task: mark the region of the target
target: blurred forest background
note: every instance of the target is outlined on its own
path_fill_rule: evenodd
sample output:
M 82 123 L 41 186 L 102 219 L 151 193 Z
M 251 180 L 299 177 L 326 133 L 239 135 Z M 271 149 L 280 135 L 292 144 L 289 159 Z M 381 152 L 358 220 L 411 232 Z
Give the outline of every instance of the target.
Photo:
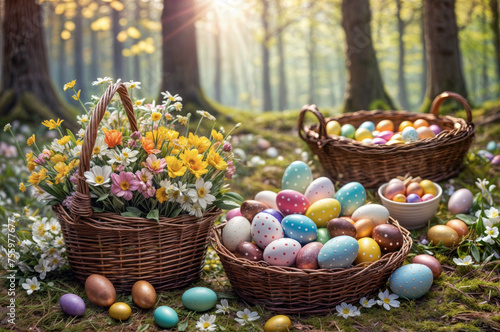
M 84 102 L 93 94 L 100 95 L 100 87 L 91 86 L 96 77 L 110 77 L 143 82 L 133 94 L 150 100 L 156 98 L 165 90 L 179 94 L 188 102 L 207 108 L 215 102 L 238 109 L 258 111 L 277 111 L 300 108 L 305 103 L 315 103 L 322 109 L 345 111 L 373 108 L 406 109 L 417 111 L 428 109 L 429 101 L 441 91 L 450 90 L 463 94 L 474 105 L 499 97 L 500 59 L 499 5 L 497 0 L 195 0 L 3 0 L 0 6 L 2 22 L 1 55 L 0 115 L 3 123 L 14 118 L 30 120 L 36 112 L 43 118 L 63 116 L 70 105 L 76 105 L 69 94 L 63 94 L 62 85 L 76 78 Z

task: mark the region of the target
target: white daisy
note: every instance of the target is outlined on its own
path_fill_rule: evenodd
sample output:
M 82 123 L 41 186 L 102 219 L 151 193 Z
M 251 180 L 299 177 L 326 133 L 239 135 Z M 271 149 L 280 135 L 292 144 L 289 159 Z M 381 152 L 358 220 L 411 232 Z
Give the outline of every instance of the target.
M 102 78 L 97 78 L 97 81 L 93 81 L 92 84 L 93 86 L 100 85 L 106 83 L 112 83 L 113 81 L 114 80 L 110 77 L 106 77 Z
M 500 222 L 500 214 L 499 210 L 493 207 L 489 208 L 491 209 L 487 209 L 484 211 L 486 216 L 492 224 L 496 224 L 496 223 Z
M 105 142 L 105 137 L 103 136 L 98 136 L 95 143 L 93 150 L 93 156 L 96 156 L 100 158 L 106 155 L 107 154 L 108 146 Z
M 20 252 L 24 254 L 29 252 L 30 250 L 31 252 L 31 248 L 34 244 L 35 243 L 28 239 L 24 240 L 23 240 L 20 245 Z
M 193 215 L 199 218 L 200 216 L 201 218 L 203 214 L 203 210 L 199 202 L 195 202 L 190 205 L 189 209 L 187 209 L 185 210 L 189 212 L 189 215 Z
M 37 240 L 44 241 L 48 241 L 52 240 L 53 236 L 48 232 L 49 228 L 47 221 L 47 218 L 42 218 L 44 219 L 38 220 L 32 224 L 32 236 L 34 241 L 37 242 Z
M 206 182 L 200 177 L 195 184 L 195 189 L 189 190 L 188 194 L 191 198 L 193 202 L 198 202 L 200 206 L 204 209 L 216 199 L 210 192 L 212 185 L 211 181 Z
M 390 294 L 388 290 L 387 289 L 383 292 L 379 292 L 378 296 L 380 300 L 377 300 L 377 304 L 383 306 L 386 310 L 390 310 L 392 306 L 393 307 L 396 308 L 400 306 L 400 302 L 396 300 L 399 296 L 395 294 Z
M 497 227 L 494 227 L 486 226 L 486 229 L 484 233 L 487 235 L 479 239 L 478 237 L 477 241 L 479 241 L 480 240 L 491 245 L 495 244 L 495 240 L 494 239 L 498 237 L 499 233 L 499 231 Z
M 360 311 L 358 310 L 356 306 L 342 302 L 341 304 L 336 306 L 337 314 L 338 316 L 342 316 L 344 318 L 352 317 L 360 315 Z
M 203 314 L 200 318 L 196 324 L 196 328 L 200 331 L 215 331 L 217 327 L 218 326 L 214 324 L 216 317 L 215 315 Z
M 181 182 L 179 187 L 179 183 L 174 183 L 171 187 L 169 194 L 169 201 L 174 202 L 181 204 L 184 202 L 184 192 L 186 188 L 186 184 L 182 184 Z
M 161 96 L 162 95 L 164 100 L 168 100 L 172 102 L 178 102 L 182 101 L 182 97 L 181 97 L 177 94 L 173 95 L 168 91 L 164 91 L 166 92 L 161 92 Z
M 40 278 L 41 280 L 45 279 L 46 275 L 46 273 L 50 272 L 52 270 L 50 266 L 50 261 L 46 259 L 42 258 L 40 258 L 37 265 L 34 268 L 36 272 L 40 273 Z
M 6 270 L 8 269 L 8 252 L 5 247 L 2 246 L 0 250 L 0 262 L 2 266 L 3 269 Z
M 107 188 L 110 187 L 110 183 L 111 179 L 110 177 L 112 173 L 112 166 L 95 166 L 90 169 L 90 171 L 85 171 L 84 175 L 88 184 L 95 187 L 102 186 Z
M 208 112 L 203 110 L 197 110 L 196 112 L 203 117 L 208 119 L 212 121 L 216 121 L 216 118 Z
M 65 150 L 65 146 L 63 145 L 58 144 L 58 140 L 60 139 L 55 138 L 51 143 L 50 149 L 54 150 L 54 152 L 63 153 Z
M 55 234 L 56 234 L 60 233 L 61 229 L 61 226 L 59 222 L 56 218 L 51 218 L 51 219 L 46 225 L 46 226 L 48 229 L 49 230 Z
M 82 128 L 77 132 L 77 136 L 80 138 L 84 138 L 85 134 L 85 130 Z
M 473 265 L 473 263 L 474 263 L 472 258 L 469 254 L 462 259 L 458 258 L 453 258 L 453 260 L 456 265 L 462 266 L 466 266 Z
M 230 308 L 229 309 L 228 301 L 226 299 L 222 299 L 221 302 L 221 304 L 217 304 L 216 307 L 217 308 L 216 313 L 220 313 L 224 314 L 228 313 Z
M 31 279 L 28 278 L 25 280 L 26 282 L 22 284 L 23 289 L 26 289 L 28 295 L 32 294 L 35 291 L 40 289 L 40 285 L 36 277 L 35 277 Z
M 127 147 L 128 148 L 124 148 L 121 153 L 123 161 L 122 160 L 122 165 L 127 166 L 137 161 L 137 157 L 136 157 L 139 152 L 138 150 L 131 150 L 131 149 Z
M 65 242 L 63 237 L 61 236 L 57 236 L 52 240 L 51 245 L 57 248 L 59 248 L 65 245 Z
M 366 297 L 362 297 L 359 302 L 361 305 L 362 306 L 366 308 L 370 308 L 377 303 L 375 299 L 367 299 Z
M 58 254 L 57 254 L 51 257 L 50 256 L 49 265 L 53 271 L 54 270 L 63 266 L 66 262 L 66 261 L 63 257 Z
M 236 321 L 243 326 L 247 323 L 259 319 L 260 317 L 257 312 L 252 312 L 247 308 L 245 308 L 244 311 L 238 311 L 237 314 L 238 318 L 235 318 Z
M 78 124 L 82 125 L 87 124 L 88 124 L 89 120 L 89 119 L 88 115 L 84 114 L 83 115 L 79 115 L 77 116 Z
M 135 81 L 130 80 L 129 82 L 123 82 L 123 83 L 128 89 L 132 89 L 136 88 L 137 89 L 141 89 L 140 84 L 141 86 L 141 82 Z
M 82 145 L 76 145 L 75 147 L 70 150 L 70 156 L 74 157 L 78 157 L 81 153 L 82 149 Z

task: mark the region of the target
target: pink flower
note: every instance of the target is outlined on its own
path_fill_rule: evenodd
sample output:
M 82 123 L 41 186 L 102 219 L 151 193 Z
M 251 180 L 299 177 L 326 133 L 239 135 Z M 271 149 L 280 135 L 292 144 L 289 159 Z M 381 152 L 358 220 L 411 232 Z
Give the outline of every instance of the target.
M 234 165 L 232 160 L 229 160 L 227 163 L 226 174 L 227 175 L 225 175 L 228 180 L 231 179 L 236 169 Z
M 142 166 L 147 167 L 148 170 L 155 174 L 159 174 L 159 173 L 163 172 L 164 169 L 166 165 L 166 160 L 163 158 L 157 159 L 156 155 L 152 154 L 150 154 L 146 160 L 142 164 Z
M 232 149 L 232 147 L 230 143 L 229 142 L 225 142 L 227 143 L 224 143 L 223 147 L 223 151 L 228 152 L 230 152 Z
M 44 165 L 49 158 L 50 158 L 50 155 L 45 153 L 42 153 L 38 155 L 38 157 L 34 159 L 34 162 L 39 165 Z
M 119 172 L 123 172 L 125 170 L 125 166 L 124 165 L 120 165 L 116 167 L 116 171 Z
M 118 174 L 114 173 L 110 175 L 112 179 L 111 193 L 118 197 L 122 197 L 126 200 L 131 200 L 133 195 L 133 191 L 138 190 L 140 182 L 134 179 L 134 174 L 131 172 L 121 172 Z
M 152 186 L 152 181 L 153 175 L 148 169 L 144 168 L 140 171 L 137 171 L 135 174 L 137 179 L 139 183 L 139 187 L 138 190 L 144 197 L 145 198 L 149 198 L 154 196 L 156 192 L 156 188 Z

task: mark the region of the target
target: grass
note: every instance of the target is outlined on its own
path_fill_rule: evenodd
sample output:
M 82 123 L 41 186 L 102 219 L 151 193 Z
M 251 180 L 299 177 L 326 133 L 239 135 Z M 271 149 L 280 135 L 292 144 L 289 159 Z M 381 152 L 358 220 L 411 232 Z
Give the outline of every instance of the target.
M 345 319 L 337 316 L 335 309 L 328 315 L 289 315 L 293 324 L 293 331 L 392 331 L 396 330 L 419 331 L 489 331 L 500 330 L 500 261 L 494 261 L 478 269 L 456 266 L 451 260 L 457 253 L 446 251 L 436 255 L 443 267 L 443 274 L 435 280 L 431 289 L 423 298 L 411 301 L 401 300 L 401 307 L 388 311 L 377 305 L 370 309 L 361 308 L 361 316 Z M 130 295 L 119 294 L 117 301 L 128 303 L 132 309 L 132 316 L 125 322 L 116 321 L 108 316 L 108 309 L 95 306 L 86 299 L 84 288 L 73 277 L 70 270 L 66 269 L 58 274 L 48 276 L 54 285 L 46 290 L 35 292 L 30 296 L 18 285 L 16 291 L 16 324 L 13 330 L 24 331 L 58 331 L 62 330 L 81 331 L 152 331 L 159 330 L 153 319 L 153 310 L 143 310 L 134 305 Z M 298 112 L 266 113 L 258 115 L 236 112 L 227 108 L 221 108 L 221 115 L 229 122 L 242 122 L 243 126 L 237 132 L 240 143 L 234 147 L 243 149 L 247 157 L 241 160 L 236 177 L 231 183 L 231 188 L 250 200 L 260 190 L 275 190 L 281 186 L 281 178 L 284 168 L 291 162 L 303 157 L 304 152 L 308 153 L 311 168 L 315 177 L 320 176 L 322 170 L 318 160 L 311 155 L 305 143 L 297 137 L 296 131 Z M 219 299 L 227 297 L 231 310 L 228 315 L 217 314 L 216 323 L 219 331 L 261 331 L 266 321 L 276 314 L 262 307 L 249 304 L 233 292 L 227 278 L 219 263 L 218 267 L 203 272 L 201 280 L 192 286 L 209 287 L 218 293 Z M 179 325 L 170 331 L 177 331 L 180 326 L 187 331 L 195 331 L 196 322 L 202 314 L 190 312 L 182 306 L 181 297 L 184 289 L 158 293 L 157 306 L 166 305 L 175 309 L 179 316 Z M 463 172 L 452 182 L 458 187 L 473 187 L 477 177 L 494 179 L 498 184 L 499 175 L 471 155 Z M 58 302 L 63 293 L 76 293 L 84 299 L 87 309 L 83 317 L 70 317 L 61 312 Z M 477 128 L 478 134 L 472 150 L 483 149 L 491 138 L 500 136 L 500 125 L 496 122 Z M 13 328 L 7 321 L 7 307 L 10 298 L 5 287 L 0 290 L 0 330 Z M 242 326 L 235 321 L 236 312 L 246 308 L 259 312 L 260 319 L 248 325 Z M 281 158 L 270 158 L 256 144 L 258 138 L 266 139 L 280 152 Z M 437 218 L 433 218 L 432 224 L 449 218 L 445 202 L 441 202 Z M 265 161 L 265 165 L 254 165 L 250 157 L 258 155 Z M 487 109 L 474 110 L 473 118 L 477 119 L 488 113 Z M 426 231 L 424 229 L 413 233 L 415 240 Z M 369 197 L 376 199 L 375 193 L 369 190 Z M 315 119 L 308 116 L 307 123 L 314 123 Z M 416 247 L 407 260 L 409 262 L 417 249 Z M 215 314 L 215 308 L 207 312 Z

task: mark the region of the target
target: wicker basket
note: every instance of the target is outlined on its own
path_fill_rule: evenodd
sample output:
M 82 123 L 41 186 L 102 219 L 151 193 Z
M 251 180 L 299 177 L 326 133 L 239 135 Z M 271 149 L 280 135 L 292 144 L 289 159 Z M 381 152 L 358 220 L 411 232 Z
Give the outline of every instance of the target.
M 250 303 L 266 306 L 267 309 L 281 313 L 300 314 L 322 314 L 334 311 L 335 306 L 343 302 L 356 303 L 361 297 L 370 295 L 385 287 L 386 282 L 394 270 L 401 266 L 408 254 L 412 245 L 410 233 L 391 218 L 390 222 L 399 228 L 403 235 L 404 241 L 402 248 L 396 252 L 385 254 L 381 259 L 366 266 L 356 266 L 345 269 L 300 269 L 293 267 L 280 267 L 272 266 L 263 261 L 255 262 L 242 258 L 238 258 L 223 245 L 221 239 L 222 228 L 226 224 L 221 224 L 212 230 L 211 239 L 211 244 L 219 256 L 232 287 L 239 296 Z
M 91 206 L 89 188 L 83 175 L 90 167 L 90 158 L 95 142 L 99 124 L 113 95 L 118 92 L 126 111 L 132 130 L 137 130 L 137 125 L 132 106 L 126 87 L 119 83 L 109 87 L 96 106 L 85 134 L 80 161 L 77 191 L 74 197 L 70 211 L 59 205 L 53 207 L 61 226 L 67 250 L 68 259 L 75 277 L 83 283 L 89 275 L 96 273 L 106 276 L 113 284 L 117 291 L 130 292 L 134 283 L 139 280 L 147 280 L 158 290 L 164 290 L 184 287 L 198 280 L 201 274 L 208 242 L 209 231 L 221 211 L 215 208 L 207 212 L 200 218 L 183 214 L 174 218 L 161 217 L 158 221 L 142 218 L 124 217 L 114 213 L 93 213 Z
M 328 177 L 341 185 L 353 181 L 357 181 L 369 188 L 376 187 L 397 176 L 403 176 L 407 174 L 424 178 L 437 182 L 447 179 L 456 175 L 460 172 L 464 158 L 473 140 L 475 133 L 470 107 L 466 100 L 458 94 L 451 92 L 444 92 L 435 98 L 431 107 L 431 114 L 415 113 L 404 111 L 359 111 L 325 119 L 315 105 L 307 105 L 303 107 L 299 116 L 298 125 L 299 135 L 309 146 L 313 153 L 317 155 Z M 396 129 L 402 121 L 414 121 L 418 119 L 425 119 L 431 124 L 437 124 L 444 130 L 436 136 L 402 145 L 375 145 L 362 143 L 354 140 L 327 134 L 326 128 L 328 121 L 337 120 L 341 125 L 349 123 L 356 127 L 367 121 L 378 122 L 385 119 L 393 120 Z M 467 121 L 460 118 L 448 116 L 439 116 L 439 108 L 446 98 L 452 98 L 458 100 L 465 108 L 467 115 Z M 304 126 L 304 118 L 307 112 L 312 112 L 320 122 L 311 126 Z

